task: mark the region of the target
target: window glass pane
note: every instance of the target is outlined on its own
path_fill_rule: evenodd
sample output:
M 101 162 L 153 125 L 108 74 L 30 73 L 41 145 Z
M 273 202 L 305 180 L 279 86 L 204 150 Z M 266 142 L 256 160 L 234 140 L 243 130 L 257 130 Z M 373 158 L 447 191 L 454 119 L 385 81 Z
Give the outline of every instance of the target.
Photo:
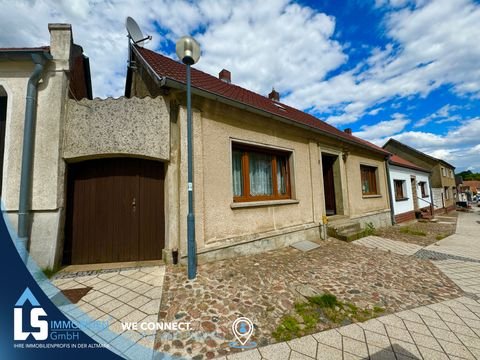
M 361 166 L 361 174 L 362 192 L 363 194 L 368 195 L 377 194 L 376 175 L 376 169 L 375 167 L 365 166 Z
M 243 184 L 242 161 L 242 152 L 237 150 L 233 150 L 232 161 L 232 168 L 233 186 L 233 190 L 234 196 L 242 196 L 243 194 Z
M 395 194 L 396 201 L 397 200 L 401 200 L 405 198 L 404 191 L 404 187 L 405 181 L 403 180 L 394 180 Z
M 250 195 L 254 196 L 269 195 L 273 195 L 272 178 L 272 155 L 252 152 L 249 155 L 249 167 L 250 189 Z
M 278 194 L 285 195 L 287 192 L 287 161 L 286 157 L 281 156 L 277 156 L 277 186 Z

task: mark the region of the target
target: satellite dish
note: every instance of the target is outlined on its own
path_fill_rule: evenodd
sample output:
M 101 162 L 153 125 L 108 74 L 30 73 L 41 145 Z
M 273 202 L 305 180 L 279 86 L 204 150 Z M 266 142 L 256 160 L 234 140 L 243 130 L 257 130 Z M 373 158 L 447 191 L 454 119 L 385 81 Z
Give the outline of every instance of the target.
M 145 40 L 150 39 L 151 39 L 151 36 L 144 37 L 144 36 L 137 23 L 132 17 L 127 17 L 126 20 L 126 27 L 128 34 L 128 36 L 132 41 L 135 44 L 143 47 L 144 43 Z

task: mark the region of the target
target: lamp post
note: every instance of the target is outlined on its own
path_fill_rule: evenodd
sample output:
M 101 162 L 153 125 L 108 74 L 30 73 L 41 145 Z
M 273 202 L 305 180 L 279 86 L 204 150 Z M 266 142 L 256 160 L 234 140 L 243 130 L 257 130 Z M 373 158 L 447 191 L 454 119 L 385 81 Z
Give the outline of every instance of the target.
M 188 204 L 187 227 L 187 244 L 188 266 L 188 279 L 192 280 L 196 278 L 196 268 L 197 264 L 196 257 L 195 230 L 195 223 L 193 205 L 193 167 L 192 120 L 191 97 L 191 65 L 195 64 L 200 59 L 200 46 L 196 40 L 189 36 L 185 36 L 176 41 L 176 53 L 179 58 L 186 66 L 186 78 L 187 100 L 187 139 L 188 185 Z

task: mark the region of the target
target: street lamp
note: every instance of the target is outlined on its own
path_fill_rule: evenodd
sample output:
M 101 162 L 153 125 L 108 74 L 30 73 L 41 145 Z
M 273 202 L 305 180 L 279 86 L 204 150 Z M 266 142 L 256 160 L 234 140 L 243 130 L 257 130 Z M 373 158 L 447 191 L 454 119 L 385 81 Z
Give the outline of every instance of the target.
M 187 241 L 188 263 L 188 279 L 192 280 L 196 278 L 196 262 L 195 223 L 193 205 L 193 179 L 192 132 L 192 120 L 191 97 L 191 65 L 195 64 L 200 59 L 200 46 L 196 40 L 189 36 L 185 36 L 176 41 L 176 53 L 179 58 L 186 66 L 187 109 L 187 132 L 188 184 L 188 204 L 187 227 Z

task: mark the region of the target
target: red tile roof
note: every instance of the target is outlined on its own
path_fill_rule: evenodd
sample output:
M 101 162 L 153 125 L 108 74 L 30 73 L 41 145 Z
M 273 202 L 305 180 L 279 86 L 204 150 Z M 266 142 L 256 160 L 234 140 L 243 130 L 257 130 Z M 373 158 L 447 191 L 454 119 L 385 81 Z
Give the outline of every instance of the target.
M 430 172 L 430 171 L 418 166 L 407 160 L 397 155 L 393 154 L 390 159 L 390 163 L 397 166 L 404 167 L 424 172 Z
M 469 186 L 471 190 L 476 192 L 477 191 L 480 189 L 480 181 L 474 180 L 464 180 L 463 183 L 464 186 Z
M 389 152 L 367 141 L 342 131 L 311 115 L 282 103 L 272 100 L 265 96 L 256 93 L 231 83 L 228 83 L 216 77 L 192 68 L 191 76 L 192 82 L 191 86 L 208 92 L 249 106 L 292 121 L 319 130 L 323 132 L 362 146 L 370 148 L 385 155 L 389 155 Z M 147 49 L 139 47 L 135 47 L 139 54 L 156 73 L 159 77 L 165 77 L 184 84 L 186 83 L 186 74 L 185 65 L 167 57 Z

